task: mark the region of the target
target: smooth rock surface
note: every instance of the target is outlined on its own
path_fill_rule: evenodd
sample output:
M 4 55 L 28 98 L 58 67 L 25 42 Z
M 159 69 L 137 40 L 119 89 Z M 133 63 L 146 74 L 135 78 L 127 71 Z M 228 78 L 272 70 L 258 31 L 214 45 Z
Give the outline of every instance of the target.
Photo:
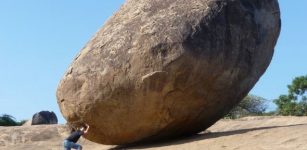
M 167 140 L 149 144 L 140 144 L 132 146 L 111 146 L 103 145 L 91 142 L 81 137 L 78 142 L 82 146 L 84 150 L 148 150 L 231 150 L 306 150 L 307 132 L 303 132 L 307 130 L 307 117 L 300 117 L 286 116 L 282 117 L 278 116 L 272 117 L 250 117 L 234 120 L 221 119 L 206 131 L 193 136 L 172 140 Z M 63 140 L 69 136 L 69 127 L 62 125 L 38 125 L 36 126 L 30 126 L 0 127 L 0 150 L 63 150 Z
M 280 30 L 280 14 L 277 0 L 140 0 L 127 0 L 118 12 L 108 20 L 101 30 L 92 38 L 76 57 L 58 86 L 57 95 L 58 103 L 64 116 L 70 124 L 77 126 L 87 122 L 91 127 L 86 138 L 97 143 L 108 144 L 124 144 L 141 141 L 153 140 L 197 133 L 211 126 L 239 102 L 252 88 L 269 65 Z
M 50 111 L 41 111 L 33 115 L 31 123 L 31 125 L 36 125 L 51 124 L 57 124 L 58 122 L 57 116 L 56 116 L 54 112 Z

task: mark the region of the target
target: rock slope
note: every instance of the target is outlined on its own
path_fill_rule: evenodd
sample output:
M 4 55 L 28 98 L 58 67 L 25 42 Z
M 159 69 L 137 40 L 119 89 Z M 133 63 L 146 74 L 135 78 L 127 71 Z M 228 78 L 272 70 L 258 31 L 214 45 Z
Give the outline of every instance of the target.
M 129 147 L 111 146 L 96 144 L 84 139 L 80 139 L 80 142 L 83 146 L 85 150 L 98 150 L 121 149 L 136 149 L 169 150 L 220 150 L 295 150 L 306 150 L 307 132 L 307 117 L 248 117 L 236 120 L 221 120 L 204 132 L 197 135 L 170 141 L 164 141 L 156 143 L 139 145 Z M 0 150 L 62 150 L 62 140 L 68 135 L 68 131 L 66 127 L 62 125 L 40 125 L 36 126 L 14 127 L 0 127 Z

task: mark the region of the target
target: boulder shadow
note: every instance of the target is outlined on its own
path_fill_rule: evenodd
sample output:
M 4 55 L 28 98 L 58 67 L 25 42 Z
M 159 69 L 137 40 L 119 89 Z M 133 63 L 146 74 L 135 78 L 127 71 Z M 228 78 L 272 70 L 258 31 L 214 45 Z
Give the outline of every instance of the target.
M 253 131 L 270 129 L 277 128 L 281 128 L 290 127 L 307 125 L 307 124 L 292 124 L 294 125 L 276 126 L 260 127 L 254 128 L 242 129 L 229 131 L 217 132 L 213 132 L 207 131 L 197 134 L 189 136 L 181 137 L 173 139 L 164 140 L 152 142 L 141 143 L 125 145 L 121 145 L 108 149 L 110 150 L 114 150 L 133 149 L 144 149 L 148 148 L 161 147 L 173 145 L 177 145 L 187 143 L 203 140 L 207 139 L 211 139 L 220 137 L 229 136 L 233 135 L 242 134 Z

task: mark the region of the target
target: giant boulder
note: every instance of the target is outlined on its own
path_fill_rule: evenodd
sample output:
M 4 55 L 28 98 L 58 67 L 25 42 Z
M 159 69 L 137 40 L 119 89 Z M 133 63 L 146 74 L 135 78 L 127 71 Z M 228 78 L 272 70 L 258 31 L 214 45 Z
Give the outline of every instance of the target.
M 167 138 L 197 133 L 209 127 L 222 117 L 242 99 L 252 88 L 269 65 L 280 30 L 280 14 L 277 0 L 127 0 L 117 13 L 107 21 L 103 27 L 87 44 L 76 57 L 58 86 L 57 95 L 58 102 L 62 113 L 69 123 L 76 126 L 86 123 L 91 126 L 86 138 L 92 141 L 104 144 L 123 144 Z

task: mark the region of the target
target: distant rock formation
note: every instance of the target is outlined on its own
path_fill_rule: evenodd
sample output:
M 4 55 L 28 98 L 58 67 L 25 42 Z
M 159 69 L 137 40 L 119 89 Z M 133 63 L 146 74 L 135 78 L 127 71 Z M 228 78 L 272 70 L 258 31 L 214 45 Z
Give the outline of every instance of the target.
M 69 123 L 77 126 L 87 122 L 91 127 L 86 138 L 92 141 L 104 144 L 124 144 L 142 141 L 168 138 L 197 133 L 211 126 L 243 99 L 265 71 L 271 60 L 280 31 L 281 22 L 278 1 L 274 0 L 128 0 L 121 8 L 88 43 L 74 60 L 58 86 L 57 95 L 58 102 L 62 113 Z
M 32 124 L 32 119 L 28 120 L 23 124 L 21 125 L 24 126 L 31 126 Z
M 52 112 L 48 111 L 41 111 L 33 115 L 32 120 L 32 121 L 31 125 L 35 125 L 50 124 L 57 124 L 58 122 L 57 116 L 56 116 L 54 112 L 50 111 Z

